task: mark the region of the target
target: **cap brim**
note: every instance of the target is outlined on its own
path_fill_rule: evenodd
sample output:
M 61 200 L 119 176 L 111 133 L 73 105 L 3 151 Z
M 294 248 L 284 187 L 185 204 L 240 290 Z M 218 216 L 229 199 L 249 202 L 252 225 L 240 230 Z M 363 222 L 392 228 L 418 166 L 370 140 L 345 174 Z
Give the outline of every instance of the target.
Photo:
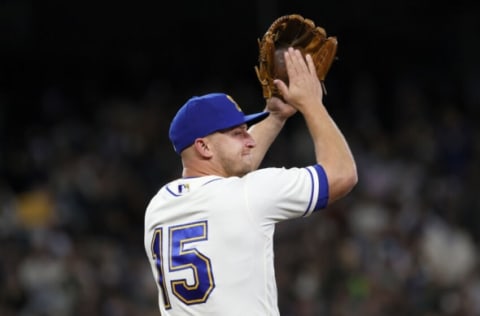
M 245 119 L 244 122 L 248 125 L 252 125 L 257 123 L 261 121 L 267 117 L 270 113 L 268 112 L 260 112 L 262 113 L 257 113 L 253 114 L 245 115 Z

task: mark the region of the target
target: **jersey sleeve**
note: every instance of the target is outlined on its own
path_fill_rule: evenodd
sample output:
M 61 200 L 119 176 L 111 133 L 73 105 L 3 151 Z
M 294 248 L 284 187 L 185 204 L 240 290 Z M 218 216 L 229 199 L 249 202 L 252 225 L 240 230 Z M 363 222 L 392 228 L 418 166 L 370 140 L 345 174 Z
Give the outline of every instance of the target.
M 314 211 L 326 208 L 329 196 L 328 183 L 327 175 L 321 165 L 317 164 L 303 168 L 268 168 L 262 169 L 249 173 L 245 178 L 245 198 L 248 204 L 248 209 L 256 220 L 266 219 L 268 221 L 278 222 L 284 220 L 297 217 L 308 216 Z

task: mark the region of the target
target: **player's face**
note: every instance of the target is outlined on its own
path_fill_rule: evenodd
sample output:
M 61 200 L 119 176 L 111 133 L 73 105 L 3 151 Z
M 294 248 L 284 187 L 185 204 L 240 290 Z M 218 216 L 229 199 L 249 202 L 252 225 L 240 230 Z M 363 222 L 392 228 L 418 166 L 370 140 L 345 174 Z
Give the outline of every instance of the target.
M 252 150 L 256 144 L 254 140 L 247 130 L 247 125 L 244 124 L 239 126 L 219 132 L 214 134 L 215 138 L 214 145 L 215 143 L 215 158 L 224 171 L 226 176 L 242 176 L 253 170 L 253 165 Z

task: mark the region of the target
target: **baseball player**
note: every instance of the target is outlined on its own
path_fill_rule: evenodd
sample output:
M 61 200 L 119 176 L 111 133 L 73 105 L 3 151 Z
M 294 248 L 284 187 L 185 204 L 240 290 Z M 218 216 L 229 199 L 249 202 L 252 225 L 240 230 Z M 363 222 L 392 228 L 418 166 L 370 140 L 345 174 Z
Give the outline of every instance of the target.
M 213 93 L 191 98 L 179 110 L 171 123 L 169 134 L 175 150 L 181 157 L 183 168 L 182 177 L 164 185 L 152 199 L 146 209 L 144 244 L 158 290 L 158 302 L 161 315 L 241 315 L 279 315 L 274 267 L 273 238 L 276 223 L 290 219 L 308 216 L 346 195 L 357 183 L 356 166 L 348 144 L 323 105 L 323 97 L 321 85 L 315 73 L 315 67 L 310 54 L 304 59 L 300 51 L 290 48 L 284 54 L 289 80 L 288 87 L 283 81 L 274 80 L 284 99 L 274 97 L 267 100 L 266 111 L 246 116 L 231 97 L 222 93 Z M 258 168 L 265 154 L 287 119 L 298 111 L 303 115 L 313 142 L 316 159 L 311 165 L 295 168 Z

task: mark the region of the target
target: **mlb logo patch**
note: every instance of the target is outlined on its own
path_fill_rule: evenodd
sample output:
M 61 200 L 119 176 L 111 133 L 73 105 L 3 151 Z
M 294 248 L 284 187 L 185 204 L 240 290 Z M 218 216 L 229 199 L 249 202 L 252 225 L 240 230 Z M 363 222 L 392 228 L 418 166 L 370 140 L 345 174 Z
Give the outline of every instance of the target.
M 178 187 L 178 193 L 184 193 L 189 192 L 190 188 L 190 187 L 188 183 L 183 183 L 185 184 L 179 184 Z

